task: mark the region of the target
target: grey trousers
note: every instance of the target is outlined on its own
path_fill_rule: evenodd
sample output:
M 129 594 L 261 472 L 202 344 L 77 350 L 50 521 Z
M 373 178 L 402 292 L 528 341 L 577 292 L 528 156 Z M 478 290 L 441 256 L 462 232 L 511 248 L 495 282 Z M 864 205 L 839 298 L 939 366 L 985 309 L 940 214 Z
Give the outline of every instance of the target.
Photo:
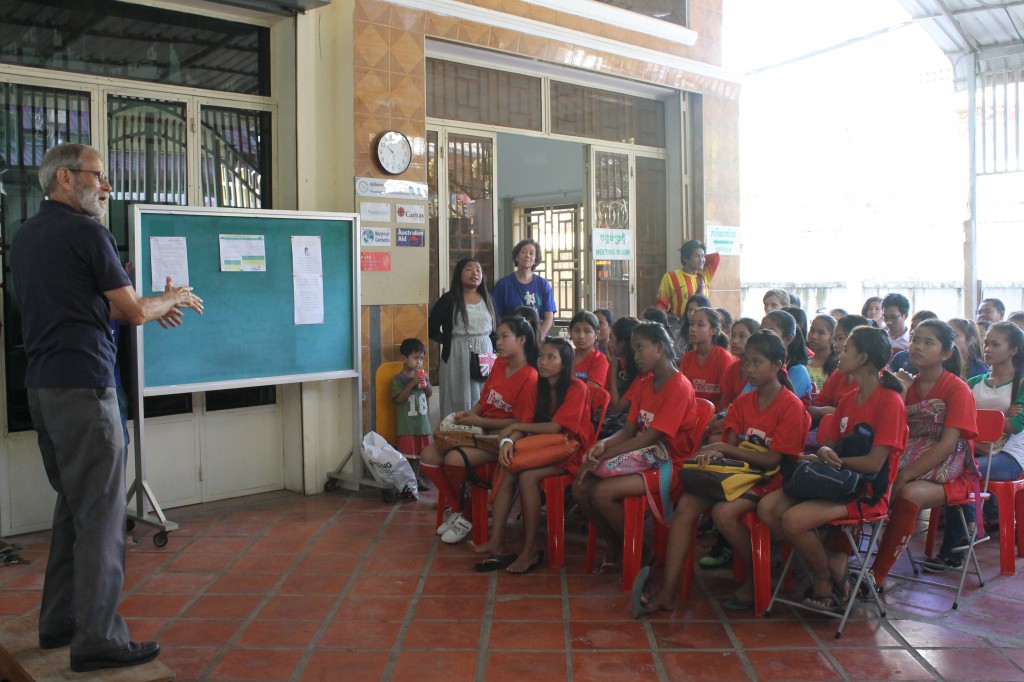
M 114 387 L 91 389 L 28 389 L 29 405 L 49 483 L 58 494 L 53 517 L 51 546 L 46 570 L 39 625 L 40 635 L 53 636 L 72 631 L 71 655 L 90 656 L 127 644 L 129 640 L 127 625 L 117 610 L 124 582 L 126 503 L 124 476 L 124 439 Z

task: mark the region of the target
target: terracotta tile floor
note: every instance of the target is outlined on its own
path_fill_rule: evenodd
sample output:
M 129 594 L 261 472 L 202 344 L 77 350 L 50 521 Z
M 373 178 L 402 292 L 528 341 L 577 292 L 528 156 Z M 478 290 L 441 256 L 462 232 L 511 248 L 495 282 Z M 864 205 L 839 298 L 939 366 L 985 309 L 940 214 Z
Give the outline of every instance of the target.
M 431 502 L 384 504 L 374 491 L 303 496 L 280 492 L 174 510 L 169 515 L 181 525 L 164 549 L 156 549 L 144 531 L 128 556 L 123 612 L 135 638 L 156 638 L 163 644 L 162 660 L 183 680 L 595 680 L 1024 680 L 1024 578 L 998 577 L 998 546 L 989 542 L 980 548 L 983 570 L 989 581 L 983 590 L 970 581 L 959 611 L 950 611 L 952 592 L 903 583 L 889 584 L 889 620 L 880 621 L 859 609 L 838 642 L 833 637 L 836 622 L 783 609 L 767 620 L 723 611 L 720 603 L 731 591 L 728 571 L 701 571 L 695 595 L 672 613 L 634 622 L 616 576 L 583 575 L 583 535 L 569 534 L 567 566 L 558 571 L 543 567 L 526 576 L 473 573 L 474 558 L 466 546 L 445 546 L 433 535 L 434 511 Z M 0 619 L 36 614 L 49 535 L 42 533 L 14 538 L 32 564 L 0 567 Z

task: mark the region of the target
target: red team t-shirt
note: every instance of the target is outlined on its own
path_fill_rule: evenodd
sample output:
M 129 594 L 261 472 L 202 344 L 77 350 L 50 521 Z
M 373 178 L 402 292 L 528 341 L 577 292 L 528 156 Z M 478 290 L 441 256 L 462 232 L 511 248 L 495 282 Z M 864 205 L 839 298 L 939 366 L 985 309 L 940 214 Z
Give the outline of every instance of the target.
M 825 382 L 821 390 L 814 395 L 811 404 L 817 407 L 836 407 L 843 396 L 851 390 L 858 389 L 859 385 L 844 374 L 837 370 L 830 375 Z
M 724 378 L 730 366 L 734 360 L 732 355 L 725 349 L 719 346 L 713 346 L 703 364 L 699 364 L 697 350 L 690 350 L 683 357 L 680 370 L 690 381 L 697 397 L 707 399 L 715 405 L 716 411 L 725 406 L 722 400 Z
M 696 410 L 696 397 L 690 381 L 681 373 L 676 372 L 656 393 L 654 389 L 654 377 L 650 373 L 642 375 L 635 380 L 625 396 L 630 400 L 629 420 L 637 425 L 637 434 L 653 428 L 664 434 L 662 442 L 671 456 L 674 470 L 681 467 L 683 461 L 692 453 L 703 434 L 695 434 Z
M 867 423 L 874 429 L 873 446 L 886 446 L 892 448 L 889 455 L 890 481 L 895 479 L 901 454 L 907 443 L 906 410 L 901 394 L 879 385 L 863 404 L 858 405 L 858 390 L 848 391 L 839 401 L 836 411 L 827 431 L 819 432 L 819 439 L 823 442 L 830 441 L 834 443 L 842 436 L 852 433 L 856 423 Z M 887 510 L 889 497 L 888 493 L 874 506 L 859 505 L 856 500 L 847 504 L 848 513 L 853 516 Z
M 742 369 L 743 357 L 734 357 L 733 361 L 726 369 L 723 375 L 722 380 L 721 409 L 726 408 L 732 404 L 739 395 L 741 395 L 746 385 L 746 381 Z
M 571 438 L 579 442 L 581 447 L 570 457 L 564 465 L 565 469 L 575 476 L 578 472 L 587 448 L 594 443 L 594 433 L 591 414 L 591 393 L 587 385 L 580 380 L 574 379 L 566 394 L 565 400 L 558 408 L 551 420 L 562 426 L 564 432 Z
M 762 440 L 769 449 L 784 455 L 795 457 L 802 454 L 808 431 L 808 422 L 802 401 L 785 387 L 772 401 L 763 412 L 759 407 L 757 390 L 750 391 L 738 397 L 732 404 L 727 415 L 724 427 L 725 433 L 732 432 L 742 441 L 756 435 Z
M 535 410 L 537 376 L 537 370 L 529 365 L 525 365 L 510 376 L 505 377 L 509 362 L 506 358 L 498 357 L 481 391 L 479 402 L 481 406 L 480 416 L 485 418 L 502 419 L 514 418 L 522 423 L 532 422 Z
M 574 368 L 574 376 L 585 383 L 590 382 L 599 387 L 606 387 L 608 382 L 609 366 L 608 359 L 606 355 L 595 347 L 591 352 L 580 361 L 575 363 Z
M 807 436 L 810 420 L 801 399 L 784 387 L 763 412 L 758 403 L 758 390 L 749 391 L 739 396 L 731 405 L 724 425 L 725 436 L 731 431 L 742 441 L 748 440 L 753 436 L 759 437 L 769 449 L 795 460 L 802 454 Z M 782 474 L 776 474 L 765 483 L 751 488 L 750 495 L 758 499 L 782 486 Z
M 907 406 L 926 400 L 942 400 L 946 408 L 944 427 L 960 429 L 960 439 L 971 440 L 977 436 L 976 407 L 973 392 L 961 378 L 948 371 L 944 371 L 927 396 L 920 396 L 916 380 L 907 390 L 906 401 Z M 947 499 L 965 499 L 975 486 L 977 475 L 977 466 L 965 466 L 962 474 L 955 480 L 944 484 Z

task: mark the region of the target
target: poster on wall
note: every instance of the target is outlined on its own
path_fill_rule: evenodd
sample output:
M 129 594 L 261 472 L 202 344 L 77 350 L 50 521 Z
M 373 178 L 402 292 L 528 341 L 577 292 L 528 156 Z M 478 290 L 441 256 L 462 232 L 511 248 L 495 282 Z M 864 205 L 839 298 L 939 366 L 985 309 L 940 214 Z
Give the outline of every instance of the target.
M 708 253 L 719 253 L 720 255 L 735 256 L 740 255 L 740 231 L 738 227 L 734 227 L 718 225 L 708 225 L 706 228 L 706 247 Z
M 391 252 L 361 252 L 361 270 L 365 272 L 374 271 L 391 271 Z
M 594 260 L 628 260 L 632 258 L 632 242 L 629 230 L 599 228 L 592 231 L 593 253 Z
M 390 228 L 371 228 L 367 227 L 362 229 L 361 234 L 361 245 L 368 247 L 392 247 L 392 232 Z

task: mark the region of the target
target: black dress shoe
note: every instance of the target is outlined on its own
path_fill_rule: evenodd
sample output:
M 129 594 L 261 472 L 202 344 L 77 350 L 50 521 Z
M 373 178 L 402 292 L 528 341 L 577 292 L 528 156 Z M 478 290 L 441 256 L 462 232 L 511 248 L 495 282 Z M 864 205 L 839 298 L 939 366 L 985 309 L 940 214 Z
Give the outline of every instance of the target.
M 39 645 L 40 649 L 47 650 L 65 647 L 69 645 L 74 634 L 73 629 L 64 633 L 49 635 L 39 634 Z
M 127 667 L 146 663 L 154 659 L 159 655 L 160 649 L 159 645 L 156 641 L 140 642 L 130 642 L 122 647 L 90 656 L 71 656 L 70 662 L 72 672 L 86 672 L 106 668 Z

